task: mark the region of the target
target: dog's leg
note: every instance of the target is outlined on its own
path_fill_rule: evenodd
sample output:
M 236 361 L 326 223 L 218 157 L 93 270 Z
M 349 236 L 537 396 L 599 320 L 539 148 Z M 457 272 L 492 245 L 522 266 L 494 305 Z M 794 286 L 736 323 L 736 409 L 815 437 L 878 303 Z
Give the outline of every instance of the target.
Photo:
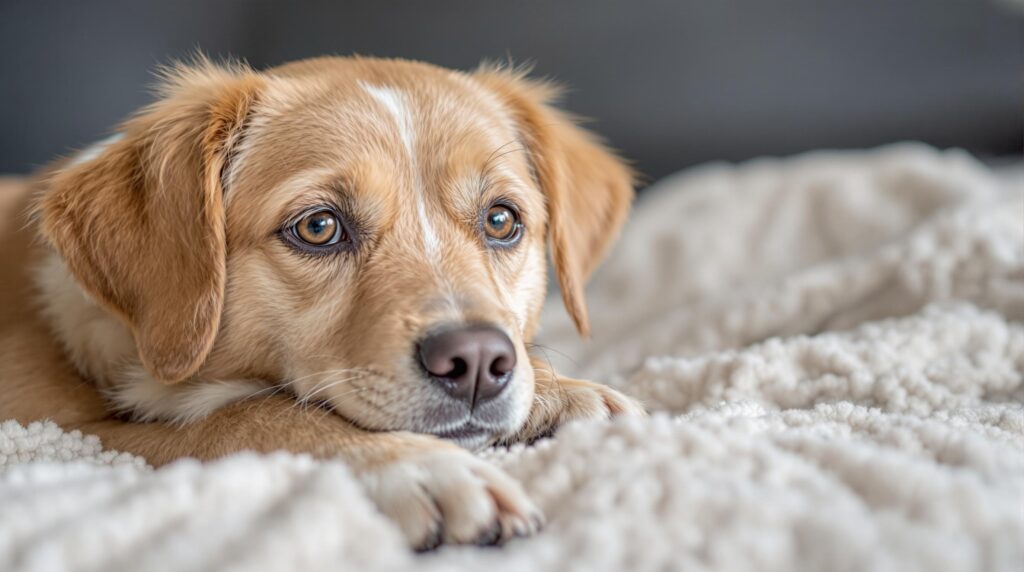
M 550 435 L 560 426 L 573 420 L 604 419 L 620 415 L 647 416 L 643 406 L 637 401 L 608 386 L 558 375 L 542 360 L 532 358 L 535 374 L 535 396 L 532 408 L 526 424 L 512 440 L 514 442 L 531 442 Z
M 185 456 L 209 460 L 243 450 L 266 452 L 281 450 L 310 454 L 323 459 L 339 458 L 350 466 L 380 509 L 396 521 L 414 548 L 430 548 L 440 543 L 496 543 L 515 536 L 532 534 L 541 525 L 541 515 L 520 486 L 500 469 L 451 443 L 433 437 L 403 432 L 371 432 L 360 430 L 333 413 L 321 409 L 299 407 L 293 399 L 279 396 L 236 403 L 217 411 L 202 420 L 180 427 L 159 423 L 136 423 L 108 420 L 78 424 L 77 429 L 100 436 L 104 446 L 137 454 L 157 466 Z

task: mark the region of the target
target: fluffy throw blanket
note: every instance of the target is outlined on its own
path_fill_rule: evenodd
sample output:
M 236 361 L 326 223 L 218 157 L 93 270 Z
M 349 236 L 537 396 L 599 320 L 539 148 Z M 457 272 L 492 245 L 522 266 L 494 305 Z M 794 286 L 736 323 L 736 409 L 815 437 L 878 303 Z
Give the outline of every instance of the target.
M 644 194 L 618 248 L 592 284 L 590 299 L 595 335 L 587 344 L 576 340 L 557 302 L 551 302 L 541 351 L 561 370 L 616 385 L 645 401 L 655 415 L 649 419 L 571 425 L 534 447 L 484 453 L 521 481 L 546 513 L 549 524 L 540 535 L 498 548 L 448 547 L 420 556 L 407 550 L 397 530 L 367 501 L 343 464 L 287 455 L 241 455 L 204 465 L 188 460 L 154 471 L 141 459 L 104 449 L 97 439 L 47 424 L 0 423 L 0 570 L 510 570 L 1021 570 L 1024 551 L 1024 176 L 993 172 L 963 153 L 903 144 L 870 152 L 814 153 L 790 159 L 701 167 L 664 180 Z

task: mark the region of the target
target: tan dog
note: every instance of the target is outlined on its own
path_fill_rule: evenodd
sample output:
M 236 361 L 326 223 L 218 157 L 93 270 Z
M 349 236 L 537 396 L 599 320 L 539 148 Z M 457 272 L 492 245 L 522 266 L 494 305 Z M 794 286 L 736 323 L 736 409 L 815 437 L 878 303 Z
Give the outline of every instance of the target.
M 536 530 L 541 517 L 516 481 L 465 449 L 538 438 L 568 420 L 644 413 L 635 402 L 604 386 L 559 377 L 527 352 L 546 290 L 547 243 L 568 310 L 582 333 L 588 329 L 582 286 L 625 219 L 632 192 L 628 168 L 548 103 L 553 89 L 511 71 L 487 67 L 469 74 L 395 60 L 321 58 L 264 71 L 201 62 L 167 72 L 159 100 L 125 123 L 114 137 L 50 168 L 38 181 L 30 219 L 4 223 L 0 319 L 0 419 L 47 419 L 100 436 L 106 446 L 138 454 L 157 465 L 185 456 L 209 459 L 242 450 L 284 450 L 345 459 L 365 484 L 370 495 L 418 548 L 445 542 L 497 541 Z M 29 195 L 7 187 L 5 212 L 22 214 Z

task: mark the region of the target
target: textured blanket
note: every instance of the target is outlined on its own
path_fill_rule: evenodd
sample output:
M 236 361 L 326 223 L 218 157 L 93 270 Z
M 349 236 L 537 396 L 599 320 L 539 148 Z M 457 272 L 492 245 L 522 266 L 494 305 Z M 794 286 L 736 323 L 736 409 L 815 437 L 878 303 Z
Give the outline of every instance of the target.
M 342 464 L 286 455 L 241 455 L 205 465 L 187 460 L 153 471 L 139 458 L 104 450 L 99 440 L 47 424 L 0 423 L 0 570 L 553 570 L 1021 570 L 1024 550 L 1024 177 L 993 173 L 964 154 L 904 144 L 869 152 L 814 153 L 787 160 L 761 160 L 738 166 L 710 165 L 664 180 L 644 194 L 618 248 L 591 285 L 590 298 L 595 335 L 587 344 L 576 340 L 562 311 L 552 302 L 539 351 L 566 372 L 617 385 L 658 412 L 650 419 L 571 425 L 534 447 L 484 453 L 521 481 L 547 515 L 548 526 L 535 538 L 516 540 L 501 548 L 447 547 L 423 556 L 409 552 L 395 527 L 376 512 Z

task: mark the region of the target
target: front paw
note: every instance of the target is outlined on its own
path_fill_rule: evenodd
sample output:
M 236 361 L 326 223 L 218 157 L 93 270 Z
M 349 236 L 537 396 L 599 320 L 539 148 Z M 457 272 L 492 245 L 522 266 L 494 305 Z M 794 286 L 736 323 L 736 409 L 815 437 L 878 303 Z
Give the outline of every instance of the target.
M 629 416 L 644 417 L 648 414 L 639 402 L 608 386 L 586 381 L 562 378 L 559 383 L 563 397 L 563 408 L 558 414 L 557 424 L 561 425 L 576 420 L 607 419 L 616 416 Z
M 639 402 L 610 387 L 591 382 L 560 377 L 556 380 L 540 378 L 534 405 L 526 423 L 517 435 L 504 444 L 519 442 L 531 443 L 540 439 L 551 436 L 560 426 L 575 420 L 602 420 L 617 416 L 646 417 L 646 411 Z
M 544 521 L 541 512 L 528 497 L 520 484 L 495 466 L 463 450 L 444 450 L 418 452 L 376 468 L 361 471 L 359 475 L 369 495 L 383 512 L 397 523 L 412 546 L 419 550 L 431 549 L 442 543 L 473 544 L 499 544 L 513 537 L 533 535 Z

